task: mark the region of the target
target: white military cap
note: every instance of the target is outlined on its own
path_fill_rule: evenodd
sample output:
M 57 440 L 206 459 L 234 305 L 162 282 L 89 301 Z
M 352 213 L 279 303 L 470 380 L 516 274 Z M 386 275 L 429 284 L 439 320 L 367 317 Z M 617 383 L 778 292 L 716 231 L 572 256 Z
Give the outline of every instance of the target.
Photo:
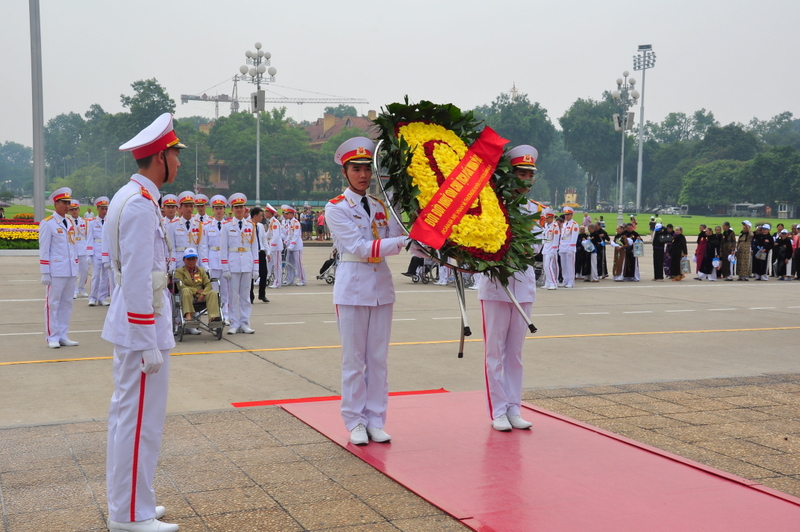
M 374 145 L 373 141 L 365 137 L 354 137 L 342 143 L 336 151 L 334 155 L 334 159 L 335 163 L 343 166 L 349 162 L 356 164 L 371 164 L 374 150 Z
M 574 213 L 574 209 L 570 207 L 564 207 L 561 211 L 565 214 L 570 213 L 570 214 Z
M 296 211 L 294 208 L 287 204 L 283 204 L 280 209 L 284 212 L 290 212 L 295 213 Z
M 49 200 L 55 202 L 62 200 L 70 200 L 71 202 L 72 196 L 72 192 L 70 188 L 66 187 L 63 187 L 56 190 L 50 195 Z
M 512 167 L 516 168 L 536 170 L 535 164 L 538 157 L 538 151 L 533 146 L 527 145 L 521 145 L 509 150 L 508 155 Z
M 185 203 L 195 203 L 195 198 L 192 192 L 188 191 L 184 191 L 179 195 L 178 204 L 181 205 Z
M 162 204 L 163 206 L 172 205 L 177 206 L 178 204 L 178 197 L 173 194 L 167 194 L 163 196 L 162 200 Z
M 203 194 L 196 194 L 194 197 L 194 201 L 196 205 L 207 205 L 209 200 L 207 196 Z
M 274 213 L 275 213 L 279 212 L 269 203 L 266 204 L 266 209 Z
M 222 195 L 214 195 L 210 200 L 212 207 L 216 206 L 220 206 L 224 207 L 227 206 L 227 202 L 226 198 Z
M 245 195 L 241 193 L 233 193 L 229 198 L 229 204 L 232 206 L 246 205 L 247 199 Z
M 131 151 L 136 160 L 147 157 L 172 147 L 180 149 L 187 148 L 179 140 L 175 134 L 173 128 L 173 119 L 171 113 L 164 113 L 157 118 L 151 124 L 141 131 L 133 138 L 119 147 L 119 151 Z
M 110 201 L 108 197 L 106 196 L 102 196 L 95 199 L 94 205 L 97 207 L 103 206 L 106 207 L 109 205 Z
M 78 208 L 80 207 L 80 203 L 79 201 L 75 199 L 71 199 L 70 206 L 70 208 Z
M 551 208 L 547 207 L 542 211 L 542 215 L 546 217 L 552 217 L 554 216 L 554 212 Z

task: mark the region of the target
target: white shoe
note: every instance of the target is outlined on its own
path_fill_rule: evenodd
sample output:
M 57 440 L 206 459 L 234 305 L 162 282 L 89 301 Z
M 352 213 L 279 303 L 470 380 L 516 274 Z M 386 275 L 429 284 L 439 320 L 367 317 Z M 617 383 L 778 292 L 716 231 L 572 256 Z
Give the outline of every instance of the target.
M 76 296 L 79 298 L 86 298 L 88 297 L 88 293 L 84 291 L 82 292 L 81 292 Z
M 551 286 L 546 288 L 548 289 L 546 290 L 555 290 L 558 288 L 555 286 Z
M 52 349 L 56 349 L 61 347 L 61 345 L 59 342 L 55 341 L 53 342 L 48 342 L 48 347 Z
M 166 508 L 163 506 L 156 506 L 155 509 L 155 519 L 161 519 L 166 513 Z
M 185 331 L 187 334 L 194 335 L 199 335 L 202 333 L 196 328 L 186 328 Z
M 304 282 L 296 282 L 295 285 L 298 286 L 305 286 L 306 283 Z
M 363 423 L 359 423 L 350 433 L 350 443 L 357 445 L 364 445 L 368 444 L 369 440 L 367 433 L 366 427 Z
M 272 284 L 267 287 L 271 289 L 276 289 L 280 288 L 280 286 L 275 284 Z
M 109 519 L 108 526 L 110 532 L 177 532 L 179 529 L 179 525 L 164 523 L 155 519 L 151 519 L 143 521 L 133 522 L 116 522 Z
M 248 334 L 252 334 L 256 331 L 255 330 L 246 325 L 240 327 L 239 330 L 240 333 Z
M 506 415 L 504 414 L 492 420 L 492 426 L 495 430 L 507 432 L 512 430 L 512 426 L 509 421 Z
M 101 306 L 110 306 L 110 302 L 109 300 L 105 300 L 100 303 Z
M 391 441 L 391 436 L 386 433 L 383 428 L 377 427 L 371 427 L 367 429 L 368 436 L 371 440 L 379 443 L 385 443 Z
M 532 423 L 523 419 L 520 415 L 512 415 L 507 417 L 510 424 L 513 428 L 520 429 L 529 429 L 532 425 Z
M 227 332 L 227 334 L 232 335 L 237 334 L 237 330 L 239 329 L 231 327 Z
M 95 301 L 90 299 L 88 303 L 89 308 L 90 307 L 93 307 L 97 305 L 98 303 Z
M 78 342 L 67 339 L 63 340 L 60 340 L 59 343 L 62 346 L 72 347 L 73 346 L 78 346 L 79 344 Z

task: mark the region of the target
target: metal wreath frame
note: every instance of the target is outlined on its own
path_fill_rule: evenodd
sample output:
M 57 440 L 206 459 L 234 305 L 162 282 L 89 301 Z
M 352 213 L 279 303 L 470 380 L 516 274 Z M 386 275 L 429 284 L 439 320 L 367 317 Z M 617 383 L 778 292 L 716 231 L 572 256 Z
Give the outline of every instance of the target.
M 472 334 L 468 321 L 466 307 L 463 274 L 467 273 L 478 274 L 482 272 L 466 268 L 461 264 L 451 264 L 448 260 L 443 260 L 438 251 L 415 240 L 412 240 L 427 256 L 441 265 L 445 265 L 453 269 L 455 273 L 455 285 L 461 316 L 461 331 L 458 358 L 463 358 L 465 337 Z M 394 205 L 385 188 L 381 176 L 380 151 L 384 140 L 379 140 L 375 148 L 373 162 L 373 174 L 377 176 L 378 184 L 387 206 L 402 228 L 407 237 L 410 233 L 402 222 L 402 219 L 394 209 Z M 536 333 L 537 329 L 527 314 L 522 308 L 513 293 L 509 290 L 508 286 L 501 283 L 509 299 L 526 322 L 531 333 Z

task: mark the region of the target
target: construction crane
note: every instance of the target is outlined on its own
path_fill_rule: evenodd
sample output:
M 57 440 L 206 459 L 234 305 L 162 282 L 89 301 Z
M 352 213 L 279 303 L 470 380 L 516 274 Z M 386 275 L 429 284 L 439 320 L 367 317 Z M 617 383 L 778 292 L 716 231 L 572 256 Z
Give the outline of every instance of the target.
M 231 113 L 238 112 L 240 102 L 249 102 L 252 106 L 255 93 L 249 97 L 238 97 L 238 76 L 234 76 L 233 80 L 234 82 L 233 93 L 231 96 L 224 94 L 209 96 L 205 94 L 201 95 L 190 95 L 182 94 L 180 98 L 182 104 L 192 101 L 206 101 L 215 103 L 215 118 L 219 118 L 219 102 L 225 103 L 230 102 L 231 106 Z M 296 104 L 367 104 L 368 100 L 357 98 L 341 98 L 337 97 L 315 98 L 295 98 L 282 97 L 278 98 L 261 98 L 262 103 L 279 104 L 287 104 L 291 103 Z

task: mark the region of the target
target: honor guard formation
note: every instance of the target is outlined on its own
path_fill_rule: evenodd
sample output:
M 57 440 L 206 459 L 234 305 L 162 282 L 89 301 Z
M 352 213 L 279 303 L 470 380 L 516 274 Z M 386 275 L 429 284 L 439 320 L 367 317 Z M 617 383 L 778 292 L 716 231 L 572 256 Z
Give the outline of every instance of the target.
M 107 462 L 108 529 L 113 532 L 175 532 L 179 526 L 161 521 L 167 509 L 157 505 L 153 485 L 163 429 L 176 314 L 187 334 L 215 333 L 252 334 L 251 313 L 256 291 L 258 300 L 267 303 L 266 289 L 279 289 L 286 283 L 306 285 L 302 241 L 313 238 L 314 223 L 318 224 L 317 239 L 332 238 L 337 264 L 332 298 L 342 347 L 341 416 L 351 444 L 388 443 L 392 437 L 385 431 L 388 401 L 388 356 L 395 292 L 386 258 L 407 249 L 414 255 L 406 275 L 411 276 L 430 259 L 421 246 L 410 240 L 391 209 L 380 199 L 368 194 L 373 175 L 374 141 L 361 136 L 342 142 L 333 156 L 348 187 L 317 215 L 307 206 L 300 215 L 290 204 L 249 208 L 244 194 L 206 196 L 189 191 L 161 196 L 160 188 L 174 182 L 180 166 L 179 155 L 184 146 L 174 133 L 172 116 L 166 112 L 119 149 L 131 152 L 139 169 L 112 198 L 100 197 L 92 202 L 97 214 L 83 217 L 69 187 L 56 190 L 50 197 L 55 212 L 39 223 L 41 283 L 46 286 L 45 325 L 48 348 L 78 346 L 67 336 L 74 299 L 87 297 L 89 306 L 109 306 L 101 336 L 113 345 L 113 393 L 109 408 Z M 486 404 L 491 427 L 500 432 L 530 429 L 531 423 L 520 416 L 523 375 L 522 352 L 538 285 L 550 290 L 574 287 L 575 281 L 596 282 L 611 275 L 614 281 L 638 281 L 642 241 L 633 218 L 610 237 L 603 221 L 585 217 L 582 226 L 573 220 L 574 210 L 565 206 L 560 216 L 542 204 L 528 199 L 520 208 L 531 220 L 531 230 L 538 238 L 531 252 L 541 260 L 510 278 L 506 289 L 486 275 L 474 275 L 484 330 Z M 746 220 L 738 239 L 727 223 L 713 231 L 702 226 L 695 259 L 698 280 L 767 280 L 770 251 L 775 258 L 772 275 L 791 281 L 787 265 L 796 247 L 788 231 L 780 227 L 774 237 L 768 224 L 754 230 Z M 655 280 L 680 281 L 691 271 L 683 229 L 651 221 Z M 533 146 L 518 145 L 507 152 L 513 172 L 522 184 L 516 191 L 526 197 L 535 180 L 538 152 Z M 447 285 L 450 272 L 442 266 L 438 283 Z M 614 249 L 610 274 L 604 246 Z M 207 326 L 197 320 L 207 314 Z

